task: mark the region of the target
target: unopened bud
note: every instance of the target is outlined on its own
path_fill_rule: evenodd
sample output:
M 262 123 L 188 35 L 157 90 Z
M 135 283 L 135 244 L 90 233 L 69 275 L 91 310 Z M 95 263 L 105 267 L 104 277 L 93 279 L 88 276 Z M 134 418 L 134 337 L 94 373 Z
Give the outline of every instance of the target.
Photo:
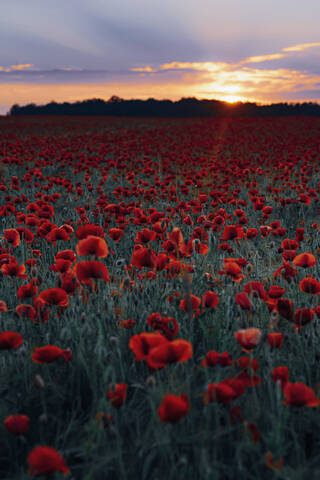
M 45 387 L 45 383 L 42 377 L 38 374 L 36 374 L 34 378 L 34 386 L 37 388 L 41 388 L 41 389 Z

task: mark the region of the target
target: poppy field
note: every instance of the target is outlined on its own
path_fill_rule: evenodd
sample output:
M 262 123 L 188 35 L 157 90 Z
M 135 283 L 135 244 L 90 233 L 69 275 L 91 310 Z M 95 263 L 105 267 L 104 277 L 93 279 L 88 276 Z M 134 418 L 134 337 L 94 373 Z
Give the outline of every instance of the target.
M 7 480 L 37 478 L 88 480 L 115 479 L 178 479 L 239 480 L 320 478 L 320 202 L 320 118 L 138 119 L 97 117 L 1 117 L 0 122 L 0 284 L 0 478 Z

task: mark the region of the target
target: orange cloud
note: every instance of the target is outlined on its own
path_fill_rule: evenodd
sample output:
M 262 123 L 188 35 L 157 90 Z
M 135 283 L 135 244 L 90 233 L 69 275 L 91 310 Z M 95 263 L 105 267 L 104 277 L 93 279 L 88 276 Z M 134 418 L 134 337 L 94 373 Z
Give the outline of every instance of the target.
M 31 64 L 20 64 L 16 65 L 11 65 L 11 70 L 22 70 L 26 69 L 31 68 L 34 66 Z
M 320 42 L 312 42 L 314 43 L 310 43 L 298 44 L 294 46 L 287 47 L 282 49 L 282 51 L 287 52 L 300 52 L 311 48 L 320 47 Z

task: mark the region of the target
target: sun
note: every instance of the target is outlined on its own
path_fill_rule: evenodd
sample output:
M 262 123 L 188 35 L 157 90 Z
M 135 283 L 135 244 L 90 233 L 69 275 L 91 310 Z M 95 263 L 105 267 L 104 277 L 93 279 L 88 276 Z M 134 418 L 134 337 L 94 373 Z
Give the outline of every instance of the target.
M 226 102 L 231 103 L 241 102 L 245 102 L 246 100 L 245 98 L 240 96 L 234 95 L 223 95 L 222 97 L 221 95 L 219 99 Z

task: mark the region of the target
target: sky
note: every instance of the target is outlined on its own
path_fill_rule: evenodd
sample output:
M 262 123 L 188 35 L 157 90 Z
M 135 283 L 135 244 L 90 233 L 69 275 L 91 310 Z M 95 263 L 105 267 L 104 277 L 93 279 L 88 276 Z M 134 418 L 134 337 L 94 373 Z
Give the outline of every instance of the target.
M 320 0 L 151 0 L 24 0 L 0 0 L 0 114 L 5 114 L 13 104 L 44 103 L 51 101 L 74 101 L 92 98 L 109 99 L 113 94 L 125 98 L 154 98 L 175 100 L 184 97 L 208 98 L 229 101 L 254 101 L 260 103 L 310 101 L 320 102 Z

